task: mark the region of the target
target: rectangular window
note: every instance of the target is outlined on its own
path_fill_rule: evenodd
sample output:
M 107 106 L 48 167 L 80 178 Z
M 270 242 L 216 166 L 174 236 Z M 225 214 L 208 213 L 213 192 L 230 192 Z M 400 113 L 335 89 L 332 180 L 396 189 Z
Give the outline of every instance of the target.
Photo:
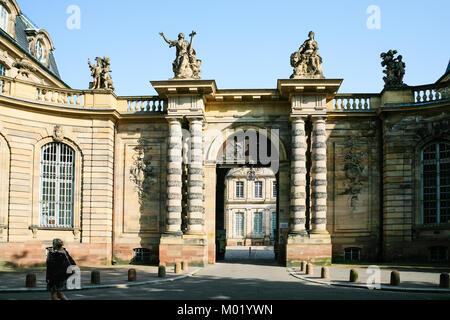
M 277 182 L 275 181 L 273 181 L 272 186 L 272 196 L 273 198 L 277 198 Z
M 260 212 L 258 212 L 254 214 L 254 235 L 257 236 L 261 236 L 262 234 L 263 229 L 262 224 L 262 213 Z
M 235 236 L 238 237 L 244 237 L 244 213 L 236 213 L 235 216 Z
M 273 212 L 272 215 L 272 229 L 271 227 L 272 232 L 271 235 L 272 233 L 272 238 L 276 237 L 275 236 L 276 224 L 277 217 L 276 216 L 276 212 Z
M 256 181 L 254 184 L 254 198 L 263 198 L 262 185 L 262 181 Z
M 245 198 L 244 197 L 244 182 L 236 182 L 235 197 L 241 199 Z
M 0 76 L 6 76 L 6 69 L 4 65 L 2 64 L 0 64 Z

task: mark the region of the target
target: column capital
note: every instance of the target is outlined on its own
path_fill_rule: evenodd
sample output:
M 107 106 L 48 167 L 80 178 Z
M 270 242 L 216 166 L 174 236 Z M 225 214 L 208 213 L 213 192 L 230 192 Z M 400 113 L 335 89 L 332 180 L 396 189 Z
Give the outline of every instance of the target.
M 328 117 L 327 115 L 311 115 L 311 120 L 314 124 L 314 122 L 322 121 L 326 121 Z
M 191 123 L 197 121 L 205 122 L 206 120 L 204 115 L 187 115 L 186 118 L 190 124 Z
M 183 120 L 183 116 L 179 115 L 166 115 L 165 118 L 168 122 L 181 122 Z
M 299 115 L 291 114 L 290 117 L 290 121 L 293 122 L 307 122 L 305 121 L 309 118 L 308 117 L 307 115 Z

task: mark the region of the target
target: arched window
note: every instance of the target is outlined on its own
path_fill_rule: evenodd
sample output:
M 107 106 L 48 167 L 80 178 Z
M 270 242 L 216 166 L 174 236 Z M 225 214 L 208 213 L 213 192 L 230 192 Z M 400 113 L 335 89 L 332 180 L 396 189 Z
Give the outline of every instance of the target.
M 46 228 L 73 228 L 74 185 L 75 151 L 66 144 L 54 142 L 43 146 L 41 156 L 40 198 L 40 226 Z
M 7 10 L 4 6 L 0 4 L 0 28 L 7 32 L 8 32 L 8 24 L 9 14 Z
M 424 225 L 431 225 L 446 224 L 450 223 L 450 143 L 439 142 L 431 144 L 424 148 L 421 154 L 421 190 L 422 220 Z

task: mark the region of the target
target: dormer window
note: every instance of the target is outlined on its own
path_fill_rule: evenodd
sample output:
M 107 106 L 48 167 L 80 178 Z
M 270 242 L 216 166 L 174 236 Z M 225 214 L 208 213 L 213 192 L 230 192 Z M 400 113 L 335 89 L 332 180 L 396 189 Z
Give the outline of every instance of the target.
M 0 28 L 7 32 L 8 26 L 8 22 L 9 14 L 8 12 L 4 6 L 0 4 Z

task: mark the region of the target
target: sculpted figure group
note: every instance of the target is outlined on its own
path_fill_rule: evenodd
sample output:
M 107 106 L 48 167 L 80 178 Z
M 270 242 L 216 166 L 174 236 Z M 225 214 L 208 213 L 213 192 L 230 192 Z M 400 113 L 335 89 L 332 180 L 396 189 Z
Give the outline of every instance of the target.
M 390 50 L 386 53 L 381 53 L 382 62 L 381 65 L 386 68 L 383 72 L 387 75 L 383 79 L 385 83 L 385 87 L 388 88 L 402 87 L 407 86 L 403 82 L 403 78 L 405 74 L 405 68 L 406 66 L 402 59 L 402 56 L 399 54 L 397 58 L 393 57 L 397 54 L 397 50 Z
M 115 90 L 110 72 L 112 72 L 110 68 L 110 58 L 104 57 L 103 59 L 99 57 L 95 59 L 98 65 L 94 66 L 88 58 L 88 63 L 91 70 L 91 74 L 94 79 L 90 86 L 90 89 L 106 89 Z
M 202 61 L 196 58 L 196 52 L 193 47 L 193 39 L 197 32 L 191 31 L 189 43 L 185 38 L 183 33 L 178 34 L 178 40 L 169 40 L 162 31 L 160 35 L 170 47 L 176 47 L 176 57 L 172 65 L 174 74 L 172 80 L 187 79 L 200 79 Z M 315 35 L 313 31 L 310 31 L 307 39 L 298 50 L 292 54 L 290 59 L 291 65 L 294 69 L 291 79 L 319 79 L 324 78 L 322 67 L 322 58 L 318 53 L 319 48 L 318 43 L 314 40 Z M 405 74 L 405 64 L 402 60 L 402 56 L 394 57 L 397 53 L 396 49 L 387 51 L 389 52 L 381 54 L 382 61 L 382 65 L 386 69 L 382 72 L 386 74 L 384 78 L 386 88 L 394 88 L 407 86 L 403 82 L 403 78 Z M 94 81 L 90 84 L 90 89 L 105 89 L 114 90 L 112 79 L 110 73 L 110 58 L 96 57 L 97 65 L 95 66 L 88 61 Z
M 307 39 L 299 49 L 299 50 L 291 55 L 291 66 L 294 67 L 294 72 L 290 79 L 305 78 L 324 78 L 322 70 L 322 59 L 318 53 L 319 48 L 317 43 L 314 38 L 315 34 L 312 30 L 309 34 L 309 39 Z
M 196 52 L 193 48 L 193 40 L 196 33 L 194 30 L 190 35 L 190 42 L 184 39 L 184 34 L 180 33 L 177 40 L 172 41 L 167 39 L 167 37 L 161 32 L 160 34 L 163 38 L 169 45 L 169 47 L 176 47 L 176 58 L 173 64 L 174 79 L 200 79 L 200 74 L 201 60 L 196 59 Z

